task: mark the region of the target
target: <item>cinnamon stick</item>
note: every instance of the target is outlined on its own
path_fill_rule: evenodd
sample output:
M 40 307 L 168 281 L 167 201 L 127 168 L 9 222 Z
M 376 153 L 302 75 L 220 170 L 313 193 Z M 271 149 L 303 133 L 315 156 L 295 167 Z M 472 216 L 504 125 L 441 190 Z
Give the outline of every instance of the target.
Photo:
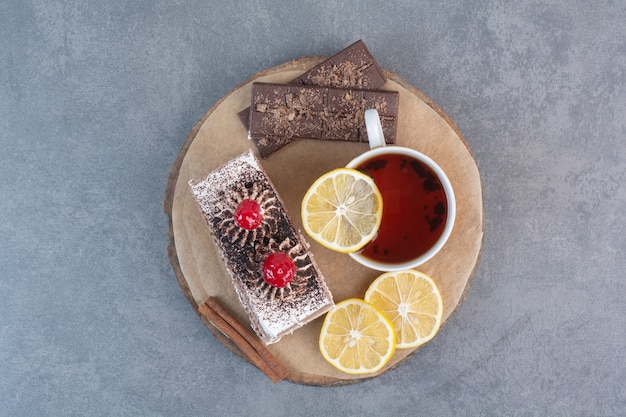
M 204 302 L 215 311 L 244 338 L 276 374 L 282 379 L 287 378 L 288 371 L 269 350 L 258 338 L 243 325 L 229 312 L 223 307 L 217 298 L 211 296 Z
M 203 304 L 198 307 L 199 312 L 204 316 L 216 327 L 230 339 L 254 365 L 270 378 L 273 382 L 277 382 L 281 379 L 272 368 L 268 366 L 266 362 L 261 357 L 241 335 L 211 308 L 205 304 Z
M 277 382 L 287 377 L 288 371 L 254 335 L 231 315 L 214 297 L 210 297 L 205 303 L 198 306 L 199 312 L 232 341 L 252 363 L 270 378 L 273 382 Z

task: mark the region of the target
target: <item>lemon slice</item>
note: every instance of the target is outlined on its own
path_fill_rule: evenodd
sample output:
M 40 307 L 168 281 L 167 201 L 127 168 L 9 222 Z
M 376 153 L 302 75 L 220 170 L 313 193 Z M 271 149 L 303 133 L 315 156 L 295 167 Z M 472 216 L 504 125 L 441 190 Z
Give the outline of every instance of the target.
M 441 296 L 436 284 L 430 276 L 414 270 L 388 272 L 381 275 L 372 282 L 365 295 L 364 299 L 378 309 L 392 321 L 396 330 L 397 348 L 413 348 L 421 345 L 432 339 L 438 331 L 442 322 L 443 305 Z
M 302 201 L 301 212 L 304 230 L 316 241 L 329 249 L 344 253 L 356 252 L 371 240 L 377 232 L 382 219 L 382 197 L 372 178 L 354 169 L 346 168 L 339 168 L 323 175 L 315 181 L 306 193 Z
M 323 323 L 319 340 L 319 347 L 323 356 L 331 365 L 344 372 L 351 374 L 359 374 L 372 373 L 381 369 L 395 353 L 395 331 L 389 319 L 371 305 L 360 299 L 352 298 L 338 303 L 332 310 L 328 312 Z

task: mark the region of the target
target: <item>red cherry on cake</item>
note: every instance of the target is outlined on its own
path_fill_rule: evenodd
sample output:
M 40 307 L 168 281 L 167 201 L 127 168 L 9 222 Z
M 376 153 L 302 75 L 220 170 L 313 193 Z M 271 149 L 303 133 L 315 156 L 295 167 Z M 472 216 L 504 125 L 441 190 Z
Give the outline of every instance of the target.
M 266 259 L 263 266 L 263 279 L 270 285 L 280 288 L 284 288 L 293 278 L 296 272 L 296 267 L 291 257 L 284 253 L 272 253 Z
M 262 222 L 263 218 L 259 204 L 255 200 L 245 199 L 239 204 L 234 214 L 237 225 L 245 229 L 250 230 L 256 229 Z

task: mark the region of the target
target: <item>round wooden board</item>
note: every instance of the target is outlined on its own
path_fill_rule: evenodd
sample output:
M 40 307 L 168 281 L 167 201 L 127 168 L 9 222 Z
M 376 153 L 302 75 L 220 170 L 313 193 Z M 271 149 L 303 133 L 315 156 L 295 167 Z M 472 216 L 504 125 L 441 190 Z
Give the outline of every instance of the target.
M 236 114 L 250 105 L 251 83 L 256 81 L 286 83 L 323 60 L 318 56 L 288 62 L 266 70 L 237 86 L 217 102 L 191 130 L 172 168 L 165 193 L 164 209 L 169 218 L 168 256 L 183 291 L 198 315 L 198 306 L 209 296 L 216 296 L 244 324 L 249 322 L 231 284 L 230 279 L 192 197 L 188 184 L 190 179 L 199 179 L 234 157 L 251 148 L 259 155 Z M 418 269 L 432 276 L 439 286 L 444 302 L 443 321 L 447 321 L 463 300 L 480 257 L 483 234 L 483 211 L 482 190 L 479 172 L 470 150 L 455 124 L 433 101 L 393 73 L 385 71 L 388 80 L 382 89 L 400 92 L 400 107 L 398 121 L 397 144 L 416 149 L 430 156 L 446 171 L 453 186 L 457 202 L 457 217 L 452 234 L 442 251 Z M 295 226 L 301 229 L 300 202 L 311 183 L 323 173 L 346 164 L 369 147 L 363 143 L 330 142 L 302 140 L 293 142 L 261 162 L 284 201 Z M 374 375 L 354 376 L 340 372 L 326 362 L 318 351 L 318 339 L 322 317 L 267 347 L 289 370 L 288 380 L 307 385 L 339 385 L 357 382 L 379 375 L 396 366 L 416 349 L 398 350 L 384 369 Z M 361 266 L 346 255 L 329 251 L 310 239 L 311 248 L 336 302 L 351 297 L 362 298 L 366 289 L 379 273 Z M 212 334 L 239 356 L 244 357 L 237 347 L 207 321 L 203 319 Z

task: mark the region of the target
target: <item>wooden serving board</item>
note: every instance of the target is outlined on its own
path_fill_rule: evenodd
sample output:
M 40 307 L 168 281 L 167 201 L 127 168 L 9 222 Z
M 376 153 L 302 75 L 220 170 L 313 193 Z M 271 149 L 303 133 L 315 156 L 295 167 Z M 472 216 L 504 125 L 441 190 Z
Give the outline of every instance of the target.
M 188 184 L 188 180 L 201 178 L 227 161 L 249 149 L 253 149 L 259 155 L 253 143 L 247 139 L 247 132 L 236 114 L 250 105 L 251 83 L 256 81 L 286 83 L 323 60 L 318 56 L 288 62 L 261 72 L 233 89 L 216 103 L 193 128 L 186 139 L 172 168 L 165 193 L 164 209 L 169 218 L 168 255 L 176 276 L 185 295 L 198 315 L 198 306 L 209 296 L 216 296 L 243 324 L 250 325 L 232 286 L 228 275 L 193 199 Z M 483 234 L 483 211 L 482 190 L 479 172 L 471 151 L 454 123 L 433 101 L 393 73 L 385 71 L 388 80 L 382 89 L 398 91 L 400 95 L 397 144 L 419 150 L 432 158 L 444 169 L 452 183 L 457 203 L 457 216 L 452 234 L 442 251 L 419 269 L 433 277 L 441 291 L 444 305 L 443 322 L 447 321 L 463 300 L 480 257 Z M 315 179 L 327 171 L 344 166 L 354 157 L 368 149 L 366 143 L 327 142 L 311 140 L 299 140 L 291 143 L 266 159 L 259 158 L 282 198 L 295 225 L 302 230 L 300 215 L 300 203 L 306 191 Z M 356 382 L 379 375 L 396 366 L 416 349 L 398 350 L 385 368 L 376 374 L 355 376 L 340 372 L 326 362 L 318 351 L 318 338 L 323 318 L 319 318 L 268 348 L 289 370 L 288 381 L 311 385 L 338 385 Z M 308 239 L 313 253 L 337 302 L 350 297 L 362 298 L 368 286 L 380 273 L 357 264 L 347 255 L 333 252 Z M 208 322 L 203 319 L 210 331 L 237 355 L 244 357 L 236 346 Z

